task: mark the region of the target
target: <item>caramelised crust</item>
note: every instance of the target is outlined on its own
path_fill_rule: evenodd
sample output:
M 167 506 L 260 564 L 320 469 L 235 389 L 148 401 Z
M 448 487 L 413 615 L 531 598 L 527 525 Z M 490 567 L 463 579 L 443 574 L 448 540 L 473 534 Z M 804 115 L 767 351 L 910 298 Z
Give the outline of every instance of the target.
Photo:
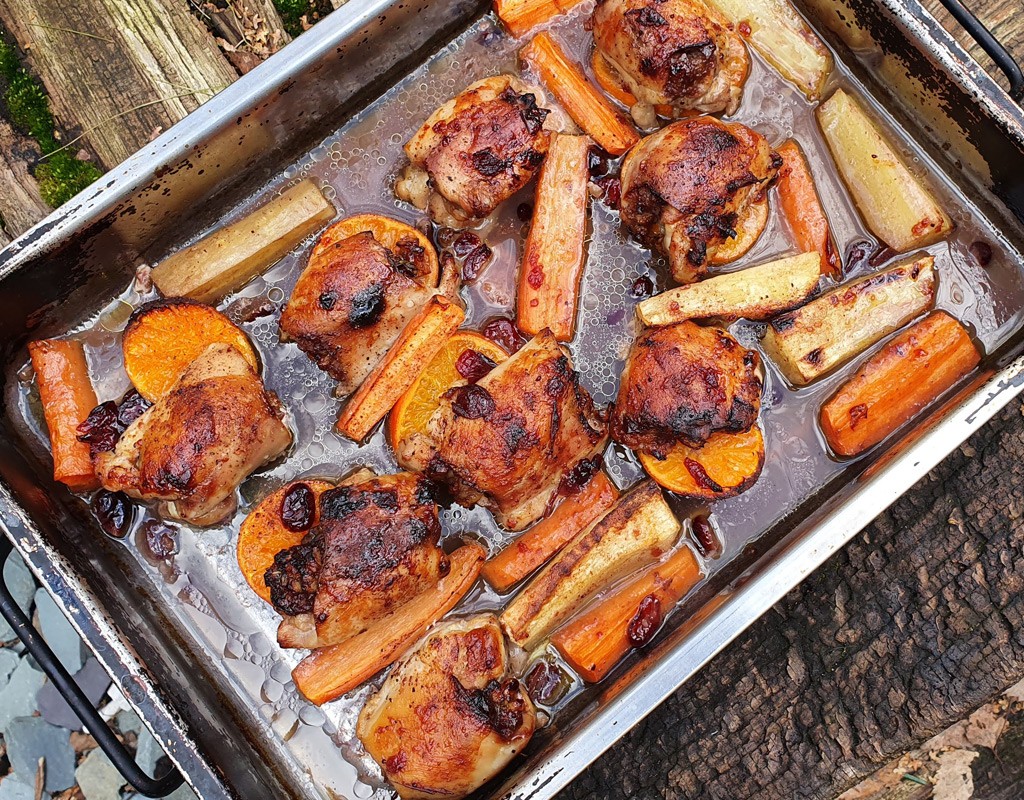
M 670 107 L 680 115 L 688 110 L 732 114 L 738 109 L 749 68 L 749 57 L 743 41 L 722 19 L 700 0 L 602 0 L 595 7 L 592 18 L 595 46 L 618 73 L 639 102 Z
M 408 248 L 387 249 L 368 231 L 338 239 L 341 222 L 324 231 L 297 283 L 280 319 L 281 338 L 292 340 L 322 369 L 338 381 L 337 395 L 345 396 L 358 387 L 395 341 L 407 323 L 434 292 L 432 287 L 423 286 L 418 280 L 423 268 L 417 261 L 418 242 L 410 241 Z
M 527 744 L 536 727 L 536 712 L 523 686 L 511 673 L 504 637 L 497 619 L 490 613 L 467 619 L 452 619 L 441 624 L 393 669 L 379 691 L 367 701 L 359 717 L 356 734 L 402 798 L 462 798 L 496 774 Z
M 400 443 L 397 454 L 400 463 L 447 484 L 463 505 L 481 504 L 491 509 L 500 524 L 511 530 L 521 530 L 541 516 L 572 471 L 590 473 L 606 443 L 606 425 L 580 381 L 567 352 L 547 329 L 476 384 L 455 387 L 443 396 L 440 407 L 429 420 L 427 435 L 413 434 Z
M 501 75 L 477 82 L 434 112 L 404 147 L 412 165 L 426 171 L 434 191 L 471 218 L 484 218 L 531 179 L 547 153 L 550 134 L 544 125 L 550 111 L 539 106 L 545 101 L 542 92 L 510 75 Z
M 229 517 L 237 506 L 235 488 L 254 470 L 281 454 L 290 444 L 293 436 L 283 421 L 284 412 L 275 394 L 267 391 L 244 357 L 230 344 L 211 345 L 181 376 L 173 388 L 125 429 L 114 450 L 96 454 L 97 473 L 104 488 L 144 500 L 159 500 L 163 515 L 201 525 L 213 525 Z
M 635 342 L 627 360 L 611 422 L 612 438 L 637 450 L 663 457 L 677 441 L 692 447 L 701 447 L 715 431 L 741 432 L 747 430 L 757 421 L 762 387 L 759 355 L 754 351 L 746 350 L 722 329 L 701 326 L 689 321 L 646 331 Z
M 693 282 L 706 274 L 708 259 L 727 239 L 734 237 L 738 219 L 752 203 L 760 201 L 783 162 L 760 134 L 738 123 L 723 123 L 708 116 L 673 123 L 642 140 L 626 157 L 621 172 L 621 219 L 628 230 L 642 242 L 668 256 L 675 279 L 682 283 Z

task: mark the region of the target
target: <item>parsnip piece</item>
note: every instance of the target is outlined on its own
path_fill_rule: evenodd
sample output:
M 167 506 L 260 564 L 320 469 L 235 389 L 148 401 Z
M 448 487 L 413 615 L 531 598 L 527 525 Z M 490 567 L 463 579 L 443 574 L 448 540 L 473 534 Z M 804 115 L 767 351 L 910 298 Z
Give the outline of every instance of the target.
M 465 317 L 463 309 L 443 296 L 435 294 L 417 316 L 411 319 L 393 346 L 351 397 L 339 417 L 336 427 L 339 432 L 357 442 L 362 441 L 411 386 L 419 374 L 430 362 L 448 338 L 461 324 Z
M 212 233 L 194 244 L 170 256 L 152 270 L 152 280 L 164 297 L 185 297 L 206 303 L 212 303 L 245 284 L 271 266 L 305 238 L 320 229 L 336 215 L 336 209 L 323 195 L 313 181 L 306 179 L 240 220 Z
M 566 545 L 542 571 L 537 574 L 500 616 L 508 636 L 528 651 L 536 647 L 545 636 L 570 617 L 598 592 L 631 572 L 655 561 L 673 547 L 681 526 L 654 482 L 647 481 L 623 497 L 608 513 Z
M 734 26 L 737 31 L 785 78 L 795 84 L 808 99 L 813 101 L 819 98 L 825 83 L 833 68 L 833 58 L 828 50 L 788 0 L 710 0 L 710 4 L 718 9 Z
M 575 327 L 579 286 L 584 266 L 589 174 L 588 161 L 591 140 L 585 136 L 554 134 L 539 177 L 532 220 L 520 268 L 517 302 L 518 328 L 532 337 L 548 327 L 558 341 L 567 342 L 572 339 Z
M 840 88 L 817 110 L 819 123 L 839 170 L 869 228 L 884 242 L 898 252 L 904 252 L 931 244 L 944 238 L 953 228 L 952 221 L 923 182 L 912 173 L 856 100 Z
M 769 323 L 762 343 L 765 350 L 790 382 L 796 385 L 805 385 L 843 363 L 931 307 L 936 289 L 933 257 L 924 255 L 914 260 L 882 271 L 839 287 L 801 307 L 775 318 Z
M 691 319 L 717 318 L 731 320 L 743 317 L 752 320 L 762 320 L 795 307 L 808 299 L 817 287 L 821 268 L 821 257 L 816 251 L 781 259 L 735 272 L 717 276 L 669 290 L 642 302 L 637 308 L 638 316 L 644 324 L 654 327 L 669 325 Z

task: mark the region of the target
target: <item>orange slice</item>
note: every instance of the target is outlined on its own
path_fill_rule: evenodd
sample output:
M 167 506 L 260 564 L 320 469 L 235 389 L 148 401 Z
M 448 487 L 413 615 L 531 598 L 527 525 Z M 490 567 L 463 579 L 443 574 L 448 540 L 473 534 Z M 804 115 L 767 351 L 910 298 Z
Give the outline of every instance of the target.
M 458 360 L 466 350 L 472 350 L 496 363 L 500 363 L 508 357 L 506 352 L 496 344 L 478 333 L 461 330 L 450 338 L 391 411 L 388 426 L 389 438 L 393 447 L 414 432 L 425 432 L 427 422 L 439 406 L 441 395 L 463 378 L 456 366 Z
M 712 435 L 702 448 L 696 449 L 678 443 L 663 461 L 645 453 L 639 453 L 641 464 L 656 483 L 680 496 L 705 500 L 714 500 L 738 494 L 751 486 L 761 473 L 765 456 L 763 436 L 759 427 L 755 424 L 749 431 L 742 433 L 720 432 Z
M 186 299 L 163 299 L 141 306 L 132 315 L 123 333 L 122 342 L 125 369 L 134 386 L 146 400 L 155 401 L 168 392 L 189 365 L 211 345 L 223 343 L 233 345 L 258 373 L 259 360 L 245 332 L 213 307 Z

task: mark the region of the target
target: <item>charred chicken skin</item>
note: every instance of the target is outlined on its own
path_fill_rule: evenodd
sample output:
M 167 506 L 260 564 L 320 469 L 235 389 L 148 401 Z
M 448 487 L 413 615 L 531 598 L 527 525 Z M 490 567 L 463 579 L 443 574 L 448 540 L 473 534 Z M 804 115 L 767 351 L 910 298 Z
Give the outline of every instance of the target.
M 345 397 L 358 387 L 399 336 L 407 323 L 434 293 L 434 288 L 421 282 L 429 278 L 422 246 L 412 237 L 391 249 L 378 242 L 368 230 L 346 238 L 339 231 L 339 224 L 327 229 L 321 237 L 296 285 L 280 319 L 281 339 L 293 341 L 323 370 L 338 381 L 337 394 Z
M 744 432 L 757 421 L 762 387 L 760 358 L 755 351 L 746 350 L 722 329 L 683 323 L 645 331 L 635 342 L 627 360 L 611 422 L 612 438 L 636 450 L 662 457 L 677 443 L 699 448 L 717 431 Z
M 95 455 L 96 472 L 103 487 L 146 501 L 159 501 L 161 515 L 201 526 L 215 525 L 229 518 L 237 508 L 236 488 L 250 473 L 282 454 L 292 442 L 292 433 L 283 421 L 284 411 L 275 395 L 266 390 L 246 359 L 230 344 L 212 345 L 188 367 L 170 391 L 149 408 L 124 431 L 113 450 Z
M 765 191 L 777 175 L 782 159 L 759 133 L 737 123 L 723 123 L 708 116 L 673 123 L 645 138 L 625 158 L 621 172 L 621 219 L 628 230 L 647 246 L 664 254 L 669 260 L 674 277 L 681 283 L 695 282 L 706 274 L 709 259 L 717 249 L 735 236 L 740 219 L 756 203 L 764 202 Z
M 398 473 L 328 490 L 319 499 L 320 520 L 299 545 L 280 552 L 264 576 L 274 607 L 286 617 L 284 643 L 290 646 L 321 647 L 339 643 L 363 630 L 437 582 L 448 570 L 448 559 L 438 545 L 441 532 L 437 508 L 424 478 L 408 473 Z M 296 632 L 301 632 L 301 640 L 295 640 Z
M 701 0 L 600 0 L 593 11 L 592 20 L 595 45 L 600 54 L 620 77 L 641 105 L 671 107 L 679 117 L 690 111 L 734 114 L 740 103 L 743 85 L 749 70 L 749 57 L 742 39 Z
M 522 684 L 511 675 L 506 644 L 497 618 L 488 613 L 468 619 L 453 619 L 440 625 L 394 668 L 379 691 L 366 702 L 358 721 L 356 734 L 402 798 L 462 798 L 498 773 L 529 741 L 536 727 L 536 712 Z
M 436 222 L 457 227 L 488 215 L 501 203 L 529 182 L 544 160 L 549 144 L 551 122 L 541 91 L 510 75 L 502 75 L 478 81 L 434 112 L 404 147 L 411 164 L 395 184 L 398 197 L 430 212 Z
M 566 351 L 546 329 L 511 357 L 474 384 L 457 385 L 442 396 L 441 404 L 427 424 L 427 434 L 414 433 L 398 444 L 398 462 L 448 486 L 462 505 L 482 504 L 492 510 L 501 526 L 519 531 L 541 517 L 565 481 L 579 480 L 581 485 L 597 465 L 606 442 L 606 422 L 583 387 Z

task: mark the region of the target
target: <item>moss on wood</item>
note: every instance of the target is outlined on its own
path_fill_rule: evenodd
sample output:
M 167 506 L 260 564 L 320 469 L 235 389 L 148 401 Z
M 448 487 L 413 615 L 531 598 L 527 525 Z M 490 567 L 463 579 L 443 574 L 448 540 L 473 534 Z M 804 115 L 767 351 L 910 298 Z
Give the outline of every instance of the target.
M 285 29 L 290 36 L 296 37 L 318 20 L 333 10 L 333 6 L 329 0 L 272 0 L 282 20 Z

